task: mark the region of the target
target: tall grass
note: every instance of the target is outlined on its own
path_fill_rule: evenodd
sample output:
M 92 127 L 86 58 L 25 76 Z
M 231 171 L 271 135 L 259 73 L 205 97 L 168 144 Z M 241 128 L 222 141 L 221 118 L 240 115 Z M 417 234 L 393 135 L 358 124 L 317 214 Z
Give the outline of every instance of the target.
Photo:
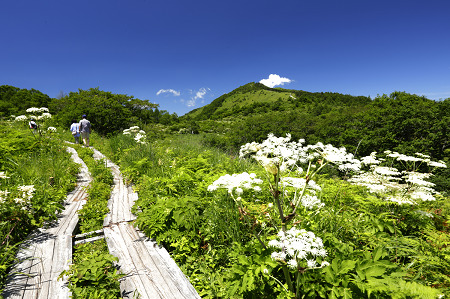
M 68 191 L 74 189 L 79 166 L 71 160 L 70 155 L 66 150 L 55 134 L 34 135 L 31 131 L 15 123 L 0 122 L 0 171 L 8 177 L 0 180 L 0 190 L 2 191 L 0 203 L 0 289 L 3 288 L 8 271 L 15 264 L 15 256 L 19 246 L 31 231 L 56 219 L 58 211 L 62 210 L 62 204 Z M 21 203 L 17 199 L 19 186 L 33 186 L 34 190 L 30 199 Z

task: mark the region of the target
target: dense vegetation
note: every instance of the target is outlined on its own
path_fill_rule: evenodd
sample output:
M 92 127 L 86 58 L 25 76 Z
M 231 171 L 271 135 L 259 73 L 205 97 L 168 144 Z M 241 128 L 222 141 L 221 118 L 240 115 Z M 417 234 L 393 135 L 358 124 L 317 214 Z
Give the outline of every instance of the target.
M 87 112 L 95 130 L 91 143 L 120 166 L 128 181 L 133 184 L 140 197 L 133 210 L 137 215 L 136 226 L 167 248 L 203 298 L 376 298 L 440 298 L 450 290 L 450 201 L 448 195 L 450 176 L 448 168 L 449 148 L 450 99 L 438 102 L 400 91 L 373 99 L 332 93 L 317 93 L 266 87 L 257 83 L 250 83 L 218 98 L 210 104 L 179 117 L 160 111 L 148 102 L 95 89 L 83 90 L 47 102 L 53 117 L 41 120 L 38 132 L 28 130 L 26 117 L 13 122 L 3 122 L 1 126 L 0 160 L 2 207 L 1 243 L 2 278 L 13 263 L 17 244 L 33 229 L 52 219 L 60 201 L 73 184 L 76 169 L 62 149 L 60 140 L 72 138 L 66 130 L 72 118 L 78 119 L 80 114 Z M 106 253 L 104 244 L 81 246 L 75 257 L 80 266 L 73 266 L 73 288 L 82 297 L 87 295 L 75 283 L 90 284 L 97 274 L 103 277 L 95 297 L 105 290 L 116 288 L 118 275 L 113 266 L 114 258 Z M 387 164 L 381 168 L 371 167 L 358 174 L 337 158 L 343 151 L 319 145 L 305 148 L 305 159 L 292 160 L 283 148 L 281 158 L 274 152 L 266 152 L 254 161 L 249 153 L 266 147 L 269 132 L 282 137 L 288 132 L 293 138 L 272 138 L 273 148 L 284 145 L 291 150 L 300 146 L 287 147 L 288 140 L 304 139 L 301 144 L 330 143 L 373 163 Z M 97 229 L 105 209 L 104 201 L 111 179 L 99 162 L 90 161 L 90 150 L 78 149 L 99 179 L 90 189 L 92 200 L 80 214 L 85 231 Z M 313 244 L 303 257 L 276 254 L 277 247 L 288 234 Z M 28 193 L 20 190 L 34 183 L 34 193 L 30 202 L 7 196 L 12 189 L 28 198 Z M 20 91 L 25 96 L 37 92 L 2 86 L 10 100 Z M 87 272 L 92 258 L 96 259 L 97 273 Z M 0 112 L 7 119 L 11 111 L 5 104 Z M 375 175 L 378 184 L 368 189 L 367 183 Z M 15 110 L 16 115 L 26 113 L 26 104 Z M 346 163 L 356 163 L 350 154 L 345 154 Z M 138 128 L 121 133 L 123 129 L 138 125 L 143 131 Z M 384 185 L 390 188 L 378 193 Z
M 270 133 L 281 136 L 289 132 L 294 139 L 305 138 L 308 143 L 322 142 L 345 147 L 350 151 L 362 156 L 370 154 L 372 151 L 395 150 L 410 154 L 419 151 L 440 159 L 444 157 L 450 145 L 449 122 L 450 124 L 450 99 L 437 102 L 422 97 L 401 92 L 380 96 L 372 100 L 366 97 L 345 95 L 334 93 L 314 93 L 276 88 L 272 89 L 258 83 L 249 83 L 215 100 L 210 104 L 186 114 L 182 119 L 197 122 L 201 131 L 211 133 L 208 137 L 212 144 L 226 148 L 237 148 L 241 145 L 253 141 L 260 142 Z
M 120 164 L 121 168 L 134 183 L 140 197 L 134 211 L 139 215 L 136 223 L 145 233 L 164 245 L 189 277 L 203 298 L 289 298 L 288 288 L 282 268 L 271 257 L 272 250 L 264 244 L 276 234 L 279 223 L 273 197 L 277 192 L 269 192 L 269 185 L 262 183 L 263 192 L 244 191 L 241 198 L 230 192 L 209 192 L 208 188 L 219 178 L 228 173 L 254 172 L 260 179 L 265 177 L 265 171 L 248 160 L 234 159 L 214 149 L 201 145 L 201 137 L 179 135 L 163 141 L 159 140 L 149 145 L 137 144 L 128 136 L 123 135 L 106 140 L 96 141 L 103 152 L 113 157 Z M 441 198 L 436 201 L 419 202 L 415 205 L 401 205 L 385 200 L 383 196 L 370 193 L 364 188 L 352 185 L 334 176 L 330 175 L 316 176 L 316 183 L 322 187 L 320 197 L 324 206 L 318 211 L 300 208 L 289 221 L 288 227 L 294 226 L 312 231 L 322 239 L 327 252 L 326 260 L 331 266 L 308 269 L 304 264 L 295 281 L 301 291 L 296 295 L 306 298 L 369 298 L 371 293 L 375 298 L 436 298 L 450 286 L 449 234 L 448 225 L 450 206 L 449 198 Z M 289 209 L 290 205 L 283 205 L 283 209 Z
M 73 163 L 69 153 L 65 151 L 60 141 L 54 138 L 55 133 L 45 132 L 41 135 L 35 134 L 22 123 L 8 123 L 0 122 L 0 285 L 2 290 L 8 269 L 14 264 L 16 251 L 23 240 L 35 229 L 56 218 L 56 212 L 63 210 L 63 202 L 68 192 L 74 188 L 78 169 L 78 164 Z

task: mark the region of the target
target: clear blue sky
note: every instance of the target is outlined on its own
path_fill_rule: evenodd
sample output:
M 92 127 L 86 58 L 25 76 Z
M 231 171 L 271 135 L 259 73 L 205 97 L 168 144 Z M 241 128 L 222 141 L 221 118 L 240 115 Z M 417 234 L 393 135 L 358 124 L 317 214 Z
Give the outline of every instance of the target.
M 434 100 L 450 98 L 450 0 L 411 0 L 407 1 L 387 0 L 316 0 L 312 1 L 294 0 L 237 0 L 218 1 L 190 0 L 2 0 L 0 4 L 0 85 L 10 85 L 27 89 L 35 88 L 54 98 L 63 93 L 98 87 L 102 90 L 127 95 L 159 104 L 161 109 L 180 115 L 209 103 L 219 96 L 245 84 L 279 76 L 282 80 L 273 82 L 274 86 L 313 92 L 333 92 L 374 97 L 396 91 L 404 91 L 425 96 Z

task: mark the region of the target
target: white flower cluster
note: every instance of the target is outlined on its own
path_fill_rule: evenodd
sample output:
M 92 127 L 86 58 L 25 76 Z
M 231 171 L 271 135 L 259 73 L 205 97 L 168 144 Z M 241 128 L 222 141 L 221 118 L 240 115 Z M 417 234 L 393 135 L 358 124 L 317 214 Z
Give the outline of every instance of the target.
M 26 210 L 27 210 L 27 206 L 32 198 L 35 190 L 34 185 L 21 185 L 23 186 L 18 186 L 19 196 L 15 197 L 13 200 L 16 204 L 21 205 L 22 205 L 21 209 Z M 7 190 L 0 190 L 0 203 L 4 203 L 7 199 L 9 194 L 11 194 L 12 193 Z
M 49 112 L 48 108 L 44 107 L 39 108 L 33 107 L 26 109 L 27 114 L 28 113 L 42 113 L 47 112 L 47 113 Z
M 29 115 L 27 116 L 25 115 L 21 115 L 14 118 L 14 121 L 26 121 L 30 119 L 43 120 L 51 118 L 53 116 L 49 113 L 49 109 L 45 107 L 38 108 L 34 107 L 30 107 L 26 111 Z M 37 114 L 41 114 L 37 116 L 36 117 Z
M 139 126 L 133 126 L 128 129 L 125 129 L 123 132 L 124 135 L 129 135 L 133 137 L 136 142 L 142 144 L 146 144 L 146 133 L 144 130 L 140 130 Z
M 320 208 L 324 206 L 324 205 L 316 195 L 316 192 L 321 190 L 321 187 L 312 180 L 307 181 L 305 178 L 285 177 L 280 178 L 280 183 L 285 189 L 287 192 L 291 186 L 294 190 L 294 198 L 292 201 L 296 207 L 300 202 L 305 208 L 309 209 Z M 307 193 L 303 193 L 303 197 L 301 192 L 297 191 L 305 189 L 309 192 Z
M 279 251 L 274 251 L 271 255 L 272 259 L 277 261 L 286 262 L 289 267 L 295 269 L 299 267 L 302 260 L 306 261 L 307 268 L 314 268 L 326 266 L 329 264 L 325 261 L 320 265 L 317 264 L 316 257 L 323 257 L 327 256 L 327 253 L 323 246 L 322 238 L 316 237 L 314 233 L 303 229 L 300 230 L 294 227 L 293 227 L 285 232 L 281 230 L 277 235 L 277 239 L 271 240 L 268 244 L 269 246 L 281 250 Z
M 256 178 L 256 173 L 251 173 L 243 172 L 245 173 L 231 175 L 227 174 L 221 177 L 208 186 L 208 191 L 212 192 L 220 188 L 227 189 L 229 194 L 233 196 L 234 191 L 238 196 L 242 194 L 245 189 L 252 189 L 257 192 L 261 191 L 261 187 L 257 185 L 263 183 L 263 180 Z
M 377 159 L 375 151 L 369 156 L 361 158 L 362 164 L 370 166 L 368 171 L 361 170 L 359 174 L 353 176 L 349 181 L 355 184 L 367 187 L 371 193 L 390 193 L 386 200 L 402 204 L 415 204 L 417 200 L 428 201 L 436 200 L 435 195 L 440 194 L 433 189 L 434 184 L 426 180 L 433 175 L 430 173 L 422 173 L 415 170 L 419 167 L 414 167 L 414 171 L 399 171 L 397 168 L 379 165 L 387 160 L 381 158 Z M 430 167 L 447 167 L 444 161 L 440 161 L 436 162 L 431 160 L 429 156 L 417 152 L 415 157 L 409 156 L 389 151 L 383 153 L 389 158 L 393 158 L 401 163 L 425 163 Z
M 281 172 L 292 169 L 292 167 L 298 163 L 306 164 L 314 160 L 324 160 L 337 165 L 341 171 L 349 170 L 358 171 L 362 163 L 353 157 L 352 153 L 347 153 L 345 148 L 336 148 L 329 144 L 325 145 L 320 142 L 314 145 L 303 146 L 305 140 L 301 139 L 297 142 L 291 140 L 291 135 L 287 133 L 286 137 L 276 137 L 272 134 L 269 134 L 267 139 L 260 143 L 253 142 L 243 145 L 240 150 L 240 158 L 252 153 L 254 157 L 269 173 L 276 174 L 278 170 Z
M 15 117 L 15 121 L 24 121 L 28 120 L 28 117 L 24 115 L 20 115 L 20 116 Z
M 46 129 L 51 132 L 55 132 L 58 130 L 54 127 L 51 126 Z

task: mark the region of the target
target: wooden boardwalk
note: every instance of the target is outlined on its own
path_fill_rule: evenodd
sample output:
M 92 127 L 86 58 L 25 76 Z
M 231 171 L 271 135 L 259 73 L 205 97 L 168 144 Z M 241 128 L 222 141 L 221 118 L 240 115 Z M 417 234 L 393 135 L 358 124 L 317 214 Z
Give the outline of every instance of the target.
M 137 217 L 131 213 L 131 208 L 138 196 L 131 187 L 124 184 L 124 180 L 118 166 L 108 160 L 98 151 L 94 149 L 94 158 L 103 159 L 114 175 L 114 186 L 108 205 L 110 211 L 105 218 L 102 232 L 105 237 L 110 253 L 119 258 L 118 265 L 122 273 L 127 274 L 121 281 L 121 293 L 123 298 L 188 299 L 200 297 L 188 280 L 165 249 L 149 239 L 130 223 Z M 72 159 L 82 165 L 75 190 L 68 194 L 65 204 L 65 209 L 51 227 L 37 230 L 23 245 L 18 254 L 20 262 L 13 270 L 8 278 L 7 284 L 3 293 L 4 298 L 68 299 L 71 295 L 67 285 L 67 280 L 57 280 L 62 271 L 68 269 L 72 259 L 73 234 L 78 221 L 77 211 L 84 205 L 87 195 L 84 191 L 91 181 L 91 177 L 85 164 L 78 156 L 75 150 L 69 147 L 67 150 L 72 153 Z
M 133 226 L 130 222 L 136 218 L 131 212 L 131 208 L 138 196 L 131 187 L 124 184 L 124 180 L 118 166 L 106 159 L 107 165 L 111 170 L 114 176 L 114 187 L 108 205 L 110 212 L 104 219 L 104 234 L 110 253 L 119 258 L 120 270 L 127 275 L 121 282 L 121 293 L 124 298 L 169 298 L 180 299 L 201 298 L 166 250 L 155 242 L 149 239 L 141 232 Z M 98 159 L 105 159 L 101 153 L 94 149 L 94 157 Z
M 6 298 L 38 298 L 42 299 L 47 298 L 67 298 L 71 295 L 69 290 L 66 286 L 67 281 L 63 279 L 58 281 L 58 277 L 62 271 L 68 269 L 72 259 L 72 236 L 78 221 L 78 216 L 77 212 L 83 205 L 87 196 L 84 189 L 89 185 L 91 178 L 85 163 L 79 158 L 75 150 L 70 147 L 66 149 L 72 154 L 72 159 L 77 163 L 81 164 L 81 169 L 78 177 L 76 189 L 69 193 L 65 202 L 65 210 L 58 216 L 58 220 L 50 228 L 37 230 L 23 245 L 17 256 L 20 262 L 12 271 L 8 279 L 3 295 Z

